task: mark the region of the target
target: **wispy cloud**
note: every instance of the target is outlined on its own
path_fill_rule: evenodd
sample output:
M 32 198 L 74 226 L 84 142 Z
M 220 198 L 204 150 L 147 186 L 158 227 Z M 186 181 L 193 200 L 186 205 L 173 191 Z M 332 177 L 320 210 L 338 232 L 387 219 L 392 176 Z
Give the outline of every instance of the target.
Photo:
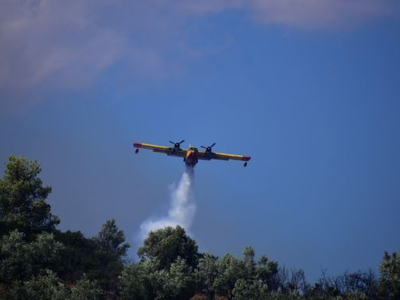
M 264 24 L 274 24 L 289 25 L 309 29 L 335 29 L 358 25 L 381 18 L 393 16 L 397 16 L 399 9 L 398 1 L 392 0 L 252 0 L 248 6 L 256 20 Z
M 213 13 L 217 13 L 228 10 L 237 10 L 249 13 L 253 17 L 254 21 L 266 25 L 270 24 L 287 25 L 313 30 L 346 28 L 387 17 L 398 17 L 400 12 L 400 4 L 398 0 L 204 0 L 200 1 L 196 0 L 189 0 L 161 1 L 156 2 L 167 5 L 184 14 L 201 15 Z
M 243 17 L 250 17 L 256 22 L 266 25 L 275 24 L 294 26 L 309 29 L 344 28 L 386 17 L 398 16 L 399 8 L 398 0 L 196 0 L 150 0 L 146 1 L 110 0 L 65 1 L 57 0 L 3 0 L 0 12 L 0 94 L 0 105 L 14 105 L 11 101 L 16 102 L 18 107 L 43 98 L 39 97 L 18 97 L 25 91 L 48 89 L 71 89 L 85 87 L 96 81 L 97 76 L 115 65 L 123 66 L 125 72 L 131 76 L 156 78 L 174 73 L 175 66 L 170 57 L 175 56 L 178 62 L 186 59 L 199 59 L 202 53 L 210 53 L 201 49 L 192 49 L 185 41 L 183 27 L 192 19 L 220 13 L 231 10 L 242 12 Z
M 164 53 L 169 52 L 177 30 L 176 19 L 162 14 L 161 8 L 141 1 L 109 0 L 68 1 L 48 0 L 4 0 L 1 6 L 0 17 L 0 110 L 10 110 L 39 101 L 44 97 L 21 97 L 24 91 L 71 89 L 86 87 L 94 82 L 99 74 L 116 65 L 123 65 L 124 72 L 133 77 L 157 77 L 172 72 Z
M 69 85 L 75 85 L 85 84 L 96 74 L 122 60 L 133 68 L 139 65 L 143 73 L 152 73 L 151 68 L 155 68 L 162 52 L 157 52 L 157 43 L 163 41 L 157 39 L 157 28 L 152 23 L 156 18 L 156 12 L 142 6 L 130 5 L 124 1 L 117 1 L 113 2 L 104 0 L 96 1 L 11 1 L 3 3 L 0 18 L 1 31 L 0 42 L 0 87 L 30 88 L 49 81 L 53 84 L 63 83 Z M 132 9 L 132 13 L 125 12 L 123 4 L 127 5 L 126 9 Z M 63 80 L 53 80 L 57 78 Z

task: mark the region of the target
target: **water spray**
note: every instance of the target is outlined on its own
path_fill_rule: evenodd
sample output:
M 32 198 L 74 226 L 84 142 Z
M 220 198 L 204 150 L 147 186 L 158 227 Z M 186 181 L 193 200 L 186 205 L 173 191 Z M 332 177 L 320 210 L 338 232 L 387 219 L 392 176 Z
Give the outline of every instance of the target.
M 194 170 L 192 166 L 185 166 L 185 169 L 178 184 L 179 185 L 172 186 L 171 191 L 171 200 L 169 209 L 167 215 L 158 219 L 149 219 L 143 222 L 140 227 L 140 235 L 142 239 L 146 238 L 149 232 L 157 230 L 168 226 L 175 227 L 178 225 L 189 231 L 195 214 L 196 208 L 195 200 L 193 192 Z

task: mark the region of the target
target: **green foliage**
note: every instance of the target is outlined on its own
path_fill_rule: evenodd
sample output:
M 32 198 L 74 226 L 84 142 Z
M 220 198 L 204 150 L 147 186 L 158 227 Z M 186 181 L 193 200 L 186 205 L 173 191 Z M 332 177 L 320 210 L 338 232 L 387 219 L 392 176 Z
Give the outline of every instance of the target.
M 125 237 L 123 231 L 119 230 L 114 219 L 106 221 L 102 226 L 101 230 L 95 240 L 98 244 L 101 250 L 104 252 L 114 255 L 116 259 L 121 260 L 125 259 L 126 251 L 131 246 L 127 243 L 125 243 Z
M 123 270 L 119 279 L 119 286 L 120 298 L 128 300 L 133 299 L 150 299 L 146 297 L 146 288 L 145 290 L 146 285 L 144 284 L 145 278 L 143 270 L 143 266 L 136 264 L 128 264 Z
M 106 291 L 111 295 L 116 295 L 118 283 L 118 278 L 123 268 L 126 257 L 126 252 L 130 245 L 126 243 L 123 231 L 119 230 L 114 220 L 108 220 L 102 227 L 99 233 L 96 237 L 89 239 L 83 236 L 82 232 L 70 232 L 72 231 L 63 232 L 57 231 L 55 235 L 57 239 L 65 245 L 61 255 L 62 259 L 59 265 L 60 273 L 60 277 L 68 282 L 75 282 L 85 274 L 88 279 L 96 281 L 102 289 Z
M 60 277 L 67 282 L 75 282 L 84 275 L 92 272 L 101 265 L 97 255 L 98 248 L 97 245 L 93 239 L 89 239 L 83 236 L 81 232 L 77 232 L 65 231 L 67 232 L 55 231 L 55 239 L 60 242 L 65 246 L 60 256 L 60 262 L 59 266 L 60 273 Z
M 31 274 L 30 266 L 27 264 L 28 260 L 28 255 L 26 247 L 26 243 L 24 239 L 24 234 L 16 230 L 7 235 L 2 237 L 0 244 L 0 278 L 2 282 L 10 282 L 15 279 L 21 280 L 21 279 L 29 277 Z
M 250 277 L 255 277 L 256 273 L 256 264 L 254 259 L 255 255 L 255 252 L 253 248 L 251 247 L 245 247 L 243 251 L 243 258 L 244 268 L 246 273 L 246 277 L 252 278 Z
M 4 236 L 0 241 L 0 280 L 4 282 L 10 282 L 16 279 L 19 280 L 26 280 L 37 275 L 42 271 L 46 269 L 55 269 L 59 262 L 59 258 L 60 254 L 63 249 L 63 245 L 55 240 L 53 234 L 45 233 L 38 234 L 36 239 L 30 242 L 26 241 L 25 234 L 15 230 Z
M 238 300 L 242 300 L 255 299 L 259 300 L 266 299 L 267 295 L 267 287 L 262 285 L 259 281 L 255 280 L 251 281 L 244 279 L 240 279 L 236 281 L 235 286 L 232 292 L 233 295 L 233 299 Z
M 99 290 L 91 280 L 98 280 L 101 286 L 112 298 L 115 294 L 118 281 L 118 277 L 122 269 L 128 247 L 122 231 L 118 229 L 114 220 L 107 221 L 102 228 L 98 236 L 92 239 L 85 238 L 80 232 L 62 232 L 54 229 L 59 222 L 58 218 L 51 214 L 50 207 L 45 201 L 51 190 L 51 187 L 44 187 L 38 175 L 41 171 L 40 166 L 36 161 L 11 156 L 3 177 L 0 181 L 0 294 L 11 295 L 10 299 L 35 299 L 39 296 L 33 292 L 43 290 L 42 296 L 47 299 L 56 299 L 59 291 L 62 295 L 61 284 L 54 284 L 58 280 L 58 273 L 63 281 L 74 283 L 69 297 L 84 299 L 80 295 L 84 290 L 91 291 L 92 295 L 100 295 Z M 86 272 L 87 278 L 79 280 Z M 65 299 L 64 295 L 60 297 Z
M 76 285 L 71 288 L 69 298 L 71 300 L 82 300 L 91 299 L 95 300 L 97 299 L 101 299 L 104 293 L 96 281 L 91 281 L 85 276 L 83 276 L 76 284 Z
M 172 263 L 169 269 L 160 269 L 159 263 L 155 260 L 147 260 L 138 264 L 131 264 L 125 267 L 120 278 L 120 283 L 119 290 L 121 299 L 158 299 L 171 300 L 188 299 L 195 294 L 195 277 L 193 271 L 186 261 L 178 257 L 174 263 Z
M 23 300 L 27 299 L 48 300 L 74 300 L 101 299 L 103 293 L 102 291 L 95 282 L 89 281 L 85 276 L 81 279 L 71 288 L 66 287 L 66 285 L 62 283 L 56 274 L 50 270 L 43 270 L 40 275 L 34 276 L 30 279 L 25 281 L 14 281 L 2 294 L 2 299 L 6 300 L 10 299 L 15 300 L 19 299 Z
M 197 286 L 200 291 L 205 293 L 208 299 L 214 299 L 215 293 L 215 289 L 214 287 L 215 281 L 218 275 L 217 257 L 209 253 L 205 253 L 200 259 L 198 265 L 196 273 Z
M 144 244 L 138 251 L 138 255 L 141 259 L 143 261 L 147 259 L 156 259 L 159 261 L 161 269 L 167 269 L 176 261 L 178 257 L 185 260 L 190 267 L 195 268 L 197 265 L 199 255 L 198 252 L 198 248 L 196 242 L 188 236 L 183 228 L 179 226 L 175 228 L 169 227 L 155 231 L 150 232 L 148 237 L 144 240 Z
M 67 291 L 64 285 L 60 283 L 58 278 L 56 274 L 49 270 L 44 273 L 45 274 L 40 276 L 36 276 L 29 280 L 24 282 L 23 289 L 26 296 L 25 299 L 29 299 L 48 300 L 46 299 L 62 300 L 67 298 Z
M 159 271 L 160 270 L 160 266 L 159 262 L 155 259 L 149 259 L 145 261 L 142 261 L 139 265 L 139 267 L 141 278 L 140 282 L 142 286 L 143 292 L 143 299 L 149 300 L 156 299 L 159 292 L 162 288 L 162 284 Z
M 236 281 L 242 278 L 245 278 L 245 272 L 241 260 L 229 254 L 225 254 L 217 263 L 218 275 L 214 282 L 214 286 L 216 291 L 221 295 L 226 297 L 231 300 L 233 296 L 231 291 L 235 288 Z
M 123 263 L 126 258 L 126 252 L 129 247 L 129 243 L 125 243 L 125 237 L 123 231 L 118 229 L 114 220 L 108 220 L 102 227 L 98 235 L 92 240 L 96 244 L 92 259 L 93 267 L 88 273 L 89 278 L 97 280 L 101 287 L 112 297 L 116 295 L 118 288 L 118 279 L 123 269 Z
M 258 259 L 258 261 L 256 269 L 256 276 L 262 283 L 265 286 L 270 290 L 277 290 L 279 283 L 276 282 L 276 276 L 278 272 L 278 263 L 274 261 L 270 261 L 267 256 L 263 255 Z
M 169 270 L 163 270 L 159 271 L 159 274 L 161 281 L 162 288 L 159 294 L 159 299 L 181 300 L 188 299 L 194 295 L 195 280 L 193 271 L 183 258 L 178 257 L 174 263 L 172 263 Z
M 379 266 L 380 278 L 379 282 L 379 286 L 380 294 L 386 299 L 400 299 L 400 253 L 392 253 L 390 256 L 388 252 L 384 252 L 383 259 L 382 263 Z
M 21 299 L 28 299 L 49 300 L 47 299 L 62 300 L 67 299 L 68 291 L 64 285 L 60 282 L 56 274 L 49 270 L 43 270 L 42 274 L 34 276 L 30 279 L 26 281 L 13 281 L 11 285 L 6 289 L 4 291 L 2 299 L 14 299 L 12 300 Z
M 4 177 L 0 180 L 0 236 L 6 234 L 10 231 L 15 230 L 25 233 L 28 239 L 33 235 L 43 231 L 53 231 L 59 222 L 59 218 L 51 214 L 49 205 L 45 201 L 51 191 L 51 187 L 44 187 L 41 179 L 37 177 L 41 170 L 39 163 L 36 161 L 30 161 L 26 158 L 22 157 L 10 156 L 4 173 Z
M 247 299 L 268 300 L 298 299 L 321 300 L 343 300 L 400 299 L 400 253 L 389 254 L 385 252 L 379 269 L 381 277 L 377 278 L 372 271 L 348 273 L 331 278 L 323 272 L 321 278 L 313 285 L 308 284 L 303 270 L 286 270 L 263 255 L 256 259 L 254 248 L 248 247 L 244 248 L 242 258 L 226 254 L 221 259 L 208 253 L 199 254 L 196 242 L 188 236 L 182 227 L 169 227 L 151 232 L 138 252 L 141 261 L 136 264 L 127 264 L 126 254 L 129 247 L 122 230 L 117 227 L 115 220 L 108 220 L 94 238 L 87 238 L 80 232 L 62 231 L 55 229 L 60 220 L 51 214 L 50 207 L 45 201 L 51 191 L 51 187 L 44 187 L 39 177 L 40 167 L 36 161 L 30 161 L 22 157 L 11 156 L 0 184 L 0 299 L 62 299 L 73 300 L 96 299 L 174 300 L 187 299 L 212 299 L 221 300 L 232 299 L 243 300 Z
M 217 262 L 217 276 L 215 279 L 213 286 L 218 294 L 229 299 L 244 299 L 252 295 L 257 298 L 262 299 L 271 288 L 274 277 L 278 271 L 278 263 L 271 261 L 265 256 L 260 257 L 257 263 L 255 261 L 255 253 L 254 249 L 250 247 L 246 247 L 243 251 L 243 258 L 242 260 L 229 254 L 227 254 Z

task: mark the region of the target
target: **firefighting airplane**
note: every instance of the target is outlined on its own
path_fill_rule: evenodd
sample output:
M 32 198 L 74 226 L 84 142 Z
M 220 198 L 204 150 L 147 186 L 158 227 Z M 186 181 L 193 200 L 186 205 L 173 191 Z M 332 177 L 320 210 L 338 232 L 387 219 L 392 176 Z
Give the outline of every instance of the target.
M 136 155 L 140 148 L 153 150 L 155 152 L 164 153 L 170 156 L 183 157 L 183 160 L 187 166 L 193 167 L 197 164 L 199 159 L 202 160 L 210 160 L 214 159 L 221 160 L 237 160 L 244 161 L 243 165 L 246 167 L 248 162 L 251 158 L 250 156 L 246 156 L 213 152 L 212 149 L 216 144 L 215 142 L 210 146 L 206 147 L 200 146 L 206 150 L 200 151 L 196 148 L 191 145 L 186 149 L 181 149 L 180 145 L 185 141 L 181 140 L 183 141 L 177 142 L 168 141 L 174 145 L 171 147 L 161 146 L 144 143 L 133 143 L 135 150 Z

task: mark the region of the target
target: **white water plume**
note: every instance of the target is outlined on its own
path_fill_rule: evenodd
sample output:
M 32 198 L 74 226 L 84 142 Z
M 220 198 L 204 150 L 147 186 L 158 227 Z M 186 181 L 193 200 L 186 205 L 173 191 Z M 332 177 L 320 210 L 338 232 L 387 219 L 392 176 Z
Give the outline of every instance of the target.
M 196 209 L 195 201 L 193 193 L 193 187 L 194 171 L 192 167 L 185 166 L 185 170 L 177 186 L 173 185 L 171 189 L 171 201 L 167 216 L 162 217 L 158 219 L 149 219 L 143 222 L 140 227 L 140 235 L 142 239 L 146 238 L 149 232 L 157 230 L 169 226 L 174 227 L 179 225 L 188 231 L 191 225 Z

